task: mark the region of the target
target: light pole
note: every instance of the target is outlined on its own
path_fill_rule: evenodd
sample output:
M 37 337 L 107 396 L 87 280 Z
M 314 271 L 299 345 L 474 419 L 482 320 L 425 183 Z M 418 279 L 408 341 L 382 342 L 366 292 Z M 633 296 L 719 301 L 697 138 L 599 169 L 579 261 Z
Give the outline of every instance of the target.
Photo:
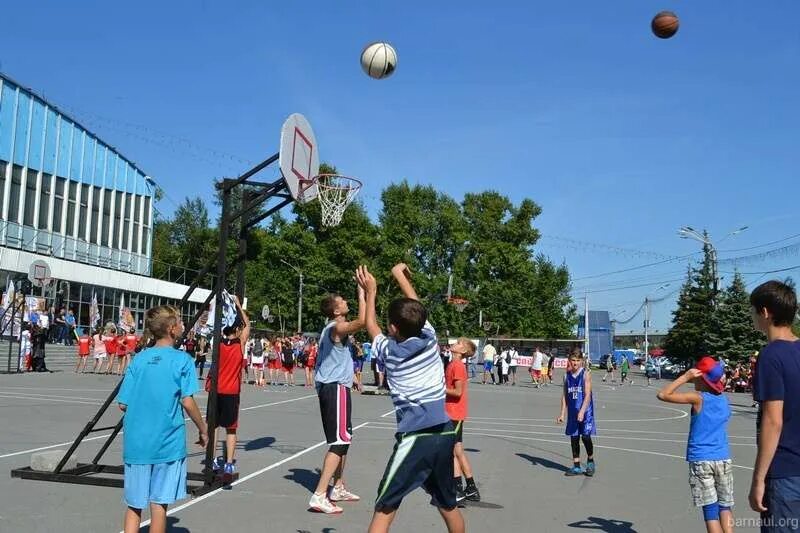
M 644 311 L 645 315 L 644 322 L 644 333 L 645 361 L 649 360 L 649 341 L 650 313 L 650 306 L 651 300 L 649 296 L 646 296 L 644 304 Z M 662 290 L 669 286 L 669 282 L 657 288 L 655 292 Z
M 684 226 L 678 229 L 678 234 L 681 238 L 688 239 L 692 239 L 702 243 L 709 248 L 709 253 L 711 261 L 713 288 L 716 302 L 716 294 L 718 290 L 719 283 L 717 263 L 717 253 L 714 245 L 706 231 L 700 232 L 689 226 Z M 745 225 L 727 234 L 722 240 L 723 241 L 732 236 L 738 235 L 750 227 Z
M 280 262 L 292 268 L 298 273 L 299 277 L 298 299 L 297 318 L 297 329 L 299 333 L 302 333 L 302 312 L 303 290 L 304 285 L 303 276 L 302 270 L 280 258 Z

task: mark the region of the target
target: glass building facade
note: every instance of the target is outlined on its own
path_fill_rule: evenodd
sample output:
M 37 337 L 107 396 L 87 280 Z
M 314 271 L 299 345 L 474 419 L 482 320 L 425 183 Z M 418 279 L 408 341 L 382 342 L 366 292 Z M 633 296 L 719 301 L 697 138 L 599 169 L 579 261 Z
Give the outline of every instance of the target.
M 79 262 L 142 275 L 150 275 L 153 214 L 154 183 L 140 169 L 79 124 L 35 94 L 0 73 L 0 245 Z
M 98 137 L 29 89 L 0 73 L 0 275 L 3 292 L 8 281 L 25 285 L 31 262 L 41 258 L 51 266 L 53 281 L 43 292 L 47 305 L 72 309 L 80 326 L 89 325 L 92 296 L 96 294 L 103 322 L 117 321 L 121 302 L 131 310 L 137 325 L 141 329 L 145 310 L 155 305 L 178 302 L 188 287 L 151 277 L 154 197 L 155 184 L 143 171 Z M 198 288 L 183 311 L 186 320 L 197 310 L 209 292 Z M 39 296 L 41 288 L 32 292 Z

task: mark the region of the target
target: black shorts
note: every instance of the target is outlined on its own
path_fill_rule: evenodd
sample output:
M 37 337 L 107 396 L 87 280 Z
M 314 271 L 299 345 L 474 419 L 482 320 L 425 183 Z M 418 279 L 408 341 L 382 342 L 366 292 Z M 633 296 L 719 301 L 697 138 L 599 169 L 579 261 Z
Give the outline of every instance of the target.
M 463 443 L 463 432 L 464 422 L 462 419 L 461 421 L 451 420 L 451 422 L 455 428 L 455 443 Z
M 217 427 L 222 427 L 228 429 L 236 429 L 238 426 L 238 420 L 240 399 L 240 395 L 222 394 L 217 394 Z
M 375 510 L 398 509 L 404 497 L 419 487 L 423 487 L 431 497 L 431 504 L 439 508 L 450 510 L 456 507 L 456 490 L 454 482 L 453 450 L 455 443 L 456 431 L 451 422 L 412 432 L 396 434 L 396 443 L 380 484 L 375 505 Z
M 350 445 L 352 437 L 351 406 L 351 389 L 339 383 L 317 383 L 317 390 L 323 427 L 327 443 L 331 445 Z

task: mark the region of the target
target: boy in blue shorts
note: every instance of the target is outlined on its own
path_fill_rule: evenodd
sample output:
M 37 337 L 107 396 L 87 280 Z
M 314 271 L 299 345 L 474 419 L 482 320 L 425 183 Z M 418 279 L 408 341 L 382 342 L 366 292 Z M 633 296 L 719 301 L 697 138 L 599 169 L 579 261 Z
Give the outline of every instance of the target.
M 427 319 L 427 311 L 421 303 L 410 281 L 410 272 L 407 265 L 400 263 L 391 270 L 405 297 L 391 301 L 388 311 L 388 336 L 384 335 L 377 323 L 375 306 L 377 286 L 374 276 L 362 265 L 357 272 L 357 281 L 366 294 L 366 328 L 373 341 L 373 356 L 383 361 L 397 420 L 396 443 L 379 488 L 369 533 L 387 533 L 404 497 L 421 486 L 431 495 L 431 504 L 437 507 L 450 533 L 464 533 L 464 520 L 457 506 L 453 459 L 456 436 L 454 427 L 445 410 L 445 383 L 436 334 Z
M 175 349 L 174 344 L 184 331 L 179 310 L 172 306 L 164 305 L 147 310 L 145 322 L 145 335 L 149 337 L 148 348 L 139 353 L 128 367 L 117 399 L 120 409 L 125 413 L 123 424 L 124 500 L 128 507 L 124 519 L 124 533 L 139 532 L 142 509 L 149 506 L 151 519 L 150 531 L 154 533 L 166 532 L 166 506 L 186 497 L 187 458 L 184 409 L 197 427 L 200 435 L 198 444 L 205 446 L 208 438 L 206 425 L 192 395 L 199 391 L 193 360 L 185 352 Z
M 658 392 L 657 397 L 664 402 L 692 405 L 686 458 L 689 463 L 689 480 L 694 506 L 702 507 L 707 533 L 729 533 L 733 531 L 734 523 L 731 510 L 733 506 L 733 478 L 731 457 L 727 433 L 727 424 L 731 416 L 731 411 L 727 398 L 724 394 L 724 370 L 721 363 L 708 356 L 701 358 L 695 366 Z M 684 383 L 693 383 L 695 391 L 676 392 Z
M 570 355 L 568 361 L 568 368 L 564 378 L 560 414 L 557 420 L 559 424 L 563 423 L 566 415 L 567 425 L 564 433 L 570 437 L 573 461 L 573 466 L 565 472 L 565 476 L 575 476 L 584 474 L 590 477 L 594 475 L 596 470 L 593 453 L 593 444 L 591 436 L 596 434 L 596 428 L 593 411 L 593 405 L 591 375 L 584 366 L 583 357 L 579 349 L 574 349 Z M 580 444 L 582 440 L 587 454 L 587 464 L 585 472 L 581 467 L 580 458 Z

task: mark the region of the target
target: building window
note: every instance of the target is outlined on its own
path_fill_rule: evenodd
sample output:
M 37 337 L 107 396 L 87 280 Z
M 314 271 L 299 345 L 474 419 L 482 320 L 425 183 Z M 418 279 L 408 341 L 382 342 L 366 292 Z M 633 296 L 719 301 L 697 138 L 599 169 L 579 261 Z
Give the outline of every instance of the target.
M 126 193 L 126 200 L 124 212 L 124 219 L 122 241 L 122 249 L 127 250 L 130 242 L 129 236 L 131 220 L 131 213 L 133 209 L 133 198 L 131 193 Z
M 147 256 L 148 254 L 149 234 L 150 230 L 148 227 L 144 227 L 142 232 L 141 253 Z
M 67 219 L 65 231 L 66 234 L 73 237 L 75 236 L 74 225 L 76 210 L 77 189 L 78 183 L 70 180 L 69 185 L 68 203 L 67 212 Z
M 51 190 L 51 176 L 48 174 L 43 174 L 42 178 L 40 195 L 39 218 L 37 228 L 45 230 L 47 229 L 47 225 L 49 210 L 49 205 Z
M 109 228 L 111 220 L 110 213 L 111 215 L 111 198 L 113 191 L 106 190 L 103 201 L 102 228 L 101 245 L 108 246 Z
M 4 198 L 5 190 L 5 183 L 6 179 L 5 178 L 6 166 L 7 166 L 5 162 L 0 161 L 0 205 L 2 207 Z
M 19 207 L 21 193 L 22 179 L 22 168 L 16 165 L 13 165 L 12 170 L 12 176 L 10 198 L 8 216 L 8 220 L 11 222 L 16 222 L 19 213 L 20 205 Z
M 78 238 L 85 241 L 87 221 L 89 220 L 89 214 L 88 203 L 91 186 L 87 184 L 81 184 L 81 191 L 80 208 L 78 214 L 79 227 L 78 230 Z
M 114 204 L 115 208 L 114 213 L 114 219 L 115 221 L 111 247 L 115 249 L 119 249 L 119 235 L 120 229 L 122 225 L 122 201 L 123 193 L 118 191 L 115 195 L 115 199 Z
M 63 209 L 64 193 L 66 182 L 65 178 L 57 177 L 56 179 L 55 194 L 55 198 L 53 212 L 53 231 L 59 234 L 62 230 L 62 217 Z
M 28 168 L 27 175 L 25 202 L 23 217 L 23 225 L 33 227 L 34 225 L 34 215 L 36 200 L 36 181 L 38 172 Z
M 91 209 L 90 241 L 92 243 L 97 244 L 97 231 L 100 211 L 101 191 L 100 187 L 94 186 L 93 189 L 93 193 Z

